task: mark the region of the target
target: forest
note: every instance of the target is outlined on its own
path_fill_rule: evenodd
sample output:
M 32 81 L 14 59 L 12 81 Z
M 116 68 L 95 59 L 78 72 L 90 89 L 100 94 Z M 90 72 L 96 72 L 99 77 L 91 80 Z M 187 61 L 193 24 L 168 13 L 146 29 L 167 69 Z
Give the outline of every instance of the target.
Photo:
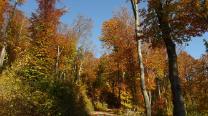
M 0 0 L 0 116 L 208 116 L 208 37 L 204 36 L 208 33 L 208 0 L 125 0 L 130 8 L 121 6 L 110 19 L 105 20 L 102 24 L 101 34 L 99 38 L 106 52 L 97 58 L 87 42 L 93 27 L 93 21 L 89 18 L 81 15 L 77 17 L 71 25 L 64 24 L 60 19 L 67 12 L 71 13 L 66 7 L 57 7 L 57 4 L 63 0 L 34 0 L 37 4 L 37 9 L 33 12 L 31 17 L 26 16 L 25 11 L 20 8 L 26 4 L 27 0 Z M 180 47 L 195 39 L 195 37 L 205 37 L 202 46 L 206 49 L 199 59 L 194 57 Z

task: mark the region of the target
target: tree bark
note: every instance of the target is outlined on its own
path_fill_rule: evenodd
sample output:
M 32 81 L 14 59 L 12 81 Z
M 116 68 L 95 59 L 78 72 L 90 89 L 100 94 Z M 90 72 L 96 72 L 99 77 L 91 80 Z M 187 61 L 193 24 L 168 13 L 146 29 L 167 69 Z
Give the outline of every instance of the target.
M 178 75 L 178 66 L 177 61 L 176 46 L 175 44 L 171 39 L 167 38 L 165 39 L 164 40 L 166 45 L 168 57 L 169 69 L 169 79 L 171 84 L 172 96 L 173 99 L 172 99 L 174 107 L 173 115 L 176 116 L 185 116 L 185 110 L 183 98 L 182 93 L 180 82 Z

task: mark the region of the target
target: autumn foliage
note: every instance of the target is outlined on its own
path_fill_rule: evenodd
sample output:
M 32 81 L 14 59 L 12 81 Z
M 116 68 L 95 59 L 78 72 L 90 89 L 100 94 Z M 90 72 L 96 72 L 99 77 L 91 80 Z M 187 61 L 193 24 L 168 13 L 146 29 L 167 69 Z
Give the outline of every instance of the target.
M 93 115 L 93 110 L 101 111 L 121 115 L 136 115 L 134 116 L 146 115 L 147 108 L 144 97 L 144 88 L 147 93 L 150 107 L 150 114 L 154 116 L 170 116 L 174 115 L 201 116 L 206 116 L 208 113 L 208 55 L 206 51 L 199 59 L 192 56 L 184 50 L 178 50 L 178 47 L 182 46 L 188 42 L 194 37 L 202 36 L 207 32 L 208 26 L 208 2 L 205 0 L 149 0 L 144 2 L 146 6 L 138 11 L 140 20 L 139 25 L 136 23 L 134 13 L 129 8 L 123 7 L 117 10 L 111 18 L 103 22 L 99 39 L 102 43 L 106 51 L 99 57 L 95 57 L 93 50 L 96 51 L 95 47 L 91 46 L 90 39 L 91 30 L 93 25 L 91 19 L 87 17 L 79 15 L 70 26 L 65 24 L 59 19 L 68 11 L 64 8 L 57 8 L 57 4 L 60 0 L 35 0 L 38 6 L 37 10 L 33 12 L 31 17 L 26 17 L 20 7 L 27 1 L 23 0 L 0 0 L 0 86 L 0 115 L 28 116 L 88 116 Z M 141 4 L 143 1 L 131 0 L 136 3 Z M 207 41 L 204 39 L 204 44 L 207 49 Z M 145 79 L 141 79 L 143 70 Z M 143 63 L 144 70 L 140 67 Z M 141 63 L 140 55 L 143 59 Z M 144 83 L 145 88 L 141 87 Z M 135 29 L 139 26 L 139 30 Z

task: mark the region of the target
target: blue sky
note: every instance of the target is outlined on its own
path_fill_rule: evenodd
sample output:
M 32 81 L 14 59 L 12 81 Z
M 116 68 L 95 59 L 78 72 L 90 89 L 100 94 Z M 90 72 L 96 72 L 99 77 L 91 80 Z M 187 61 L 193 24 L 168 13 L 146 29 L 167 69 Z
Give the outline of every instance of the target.
M 68 8 L 69 10 L 61 19 L 63 23 L 67 24 L 71 24 L 76 17 L 76 16 L 81 15 L 83 15 L 92 19 L 94 23 L 93 25 L 92 36 L 92 41 L 95 46 L 95 53 L 98 58 L 103 52 L 102 45 L 103 44 L 99 41 L 99 37 L 101 33 L 101 26 L 104 21 L 111 18 L 113 14 L 114 11 L 119 9 L 122 6 L 127 6 L 131 3 L 125 2 L 128 0 L 60 0 L 63 1 L 57 5 L 60 6 L 64 6 Z M 206 37 L 208 40 L 208 33 L 203 37 L 198 38 L 200 37 L 193 38 L 191 42 L 189 42 L 189 46 L 185 47 L 184 50 L 185 50 L 194 57 L 197 58 L 198 58 L 202 55 L 201 54 L 205 52 L 205 46 L 204 48 L 202 39 Z M 21 8 L 25 13 L 28 16 L 30 16 L 32 11 L 33 12 L 35 11 L 37 7 L 36 0 L 27 0 L 26 4 L 24 4 Z

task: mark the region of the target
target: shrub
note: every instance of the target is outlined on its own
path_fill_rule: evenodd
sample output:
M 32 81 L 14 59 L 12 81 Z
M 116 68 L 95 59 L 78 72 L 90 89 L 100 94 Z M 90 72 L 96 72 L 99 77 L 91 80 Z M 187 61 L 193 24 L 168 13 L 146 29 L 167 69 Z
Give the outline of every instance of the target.
M 7 72 L 3 74 L 0 78 L 0 114 L 1 116 L 5 115 L 38 116 L 45 116 L 49 115 L 60 116 L 88 116 L 88 115 L 93 109 L 91 102 L 88 98 L 86 94 L 86 91 L 84 86 L 77 85 L 72 83 L 68 81 L 63 82 L 61 81 L 55 81 L 52 77 L 50 78 L 45 78 L 34 81 L 33 82 L 29 80 L 29 81 L 23 77 L 18 77 L 15 73 L 11 71 L 7 71 Z
M 95 106 L 94 106 L 96 110 L 101 111 L 107 111 L 108 109 L 108 107 L 106 103 L 96 102 L 95 101 Z

